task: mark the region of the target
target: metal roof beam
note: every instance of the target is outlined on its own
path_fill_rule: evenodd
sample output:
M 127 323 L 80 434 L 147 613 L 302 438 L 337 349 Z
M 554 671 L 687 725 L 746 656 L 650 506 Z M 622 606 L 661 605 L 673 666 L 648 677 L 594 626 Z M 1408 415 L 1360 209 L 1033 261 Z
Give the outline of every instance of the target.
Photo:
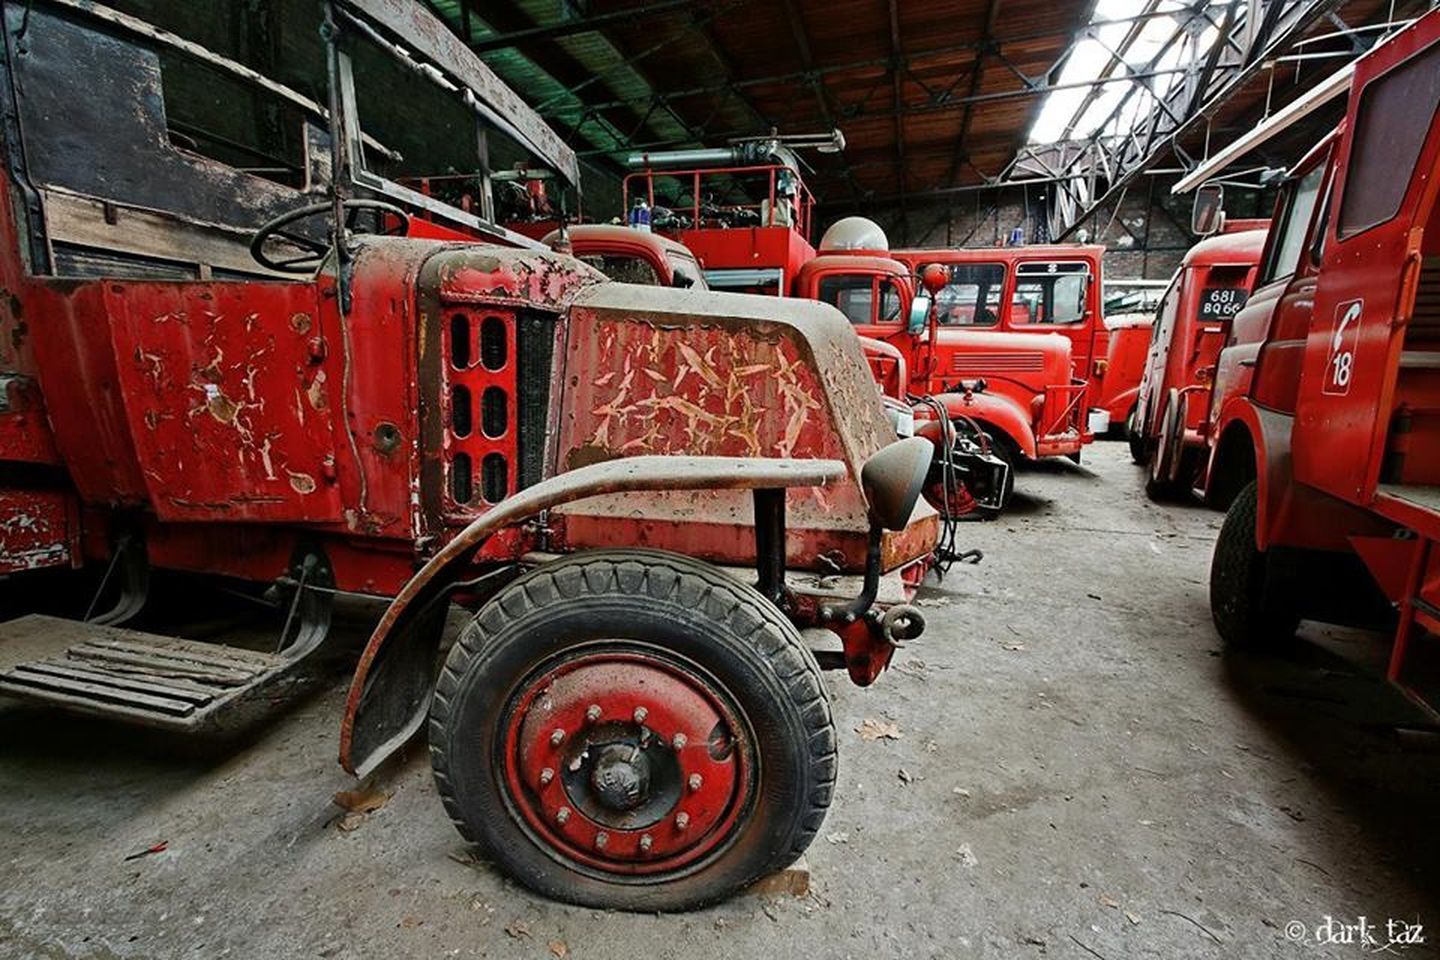
M 654 0 L 654 2 L 641 3 L 627 9 L 585 16 L 552 24 L 518 27 L 475 42 L 472 47 L 478 52 L 483 52 L 599 31 L 616 23 L 627 22 L 697 5 L 698 0 Z

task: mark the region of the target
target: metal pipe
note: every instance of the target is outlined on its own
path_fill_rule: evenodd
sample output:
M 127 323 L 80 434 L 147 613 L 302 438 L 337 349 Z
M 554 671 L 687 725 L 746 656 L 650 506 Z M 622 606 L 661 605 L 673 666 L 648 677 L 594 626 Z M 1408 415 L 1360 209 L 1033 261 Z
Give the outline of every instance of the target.
M 755 522 L 757 590 L 778 607 L 784 597 L 786 490 L 772 488 L 756 488 L 753 494 Z
M 625 162 L 628 167 L 634 169 L 707 165 L 717 165 L 736 164 L 748 162 L 747 149 L 741 146 L 722 148 L 702 148 L 634 153 L 628 155 Z

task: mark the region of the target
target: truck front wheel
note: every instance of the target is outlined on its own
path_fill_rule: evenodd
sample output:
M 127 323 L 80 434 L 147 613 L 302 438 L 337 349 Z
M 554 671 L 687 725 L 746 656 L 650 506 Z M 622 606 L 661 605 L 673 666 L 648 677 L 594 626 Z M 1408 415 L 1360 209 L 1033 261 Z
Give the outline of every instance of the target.
M 815 837 L 830 802 L 836 773 L 836 732 L 819 668 L 792 624 L 753 588 L 697 560 L 655 551 L 624 550 L 580 554 L 539 567 L 510 584 L 482 608 L 449 651 L 429 714 L 431 753 L 439 794 L 460 832 L 512 876 L 546 896 L 592 907 L 646 911 L 687 909 L 715 901 L 794 860 Z
M 1234 647 L 1255 648 L 1274 645 L 1293 636 L 1299 623 L 1294 605 L 1269 575 L 1269 553 L 1258 549 L 1256 539 L 1258 485 L 1252 480 L 1235 498 L 1228 510 L 1215 546 L 1210 576 L 1210 603 L 1213 621 L 1223 641 Z

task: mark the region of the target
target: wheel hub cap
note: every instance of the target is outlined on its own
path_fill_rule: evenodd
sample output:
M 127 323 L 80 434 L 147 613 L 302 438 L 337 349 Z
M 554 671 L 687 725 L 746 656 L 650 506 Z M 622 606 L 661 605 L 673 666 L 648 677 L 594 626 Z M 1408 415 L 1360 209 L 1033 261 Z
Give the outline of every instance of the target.
M 671 660 L 643 653 L 605 651 L 577 656 L 530 682 L 512 699 L 506 718 L 504 774 L 512 808 L 557 855 L 611 873 L 646 874 L 678 870 L 699 861 L 731 837 L 751 794 L 751 749 L 736 733 L 742 730 L 729 697 L 698 672 Z

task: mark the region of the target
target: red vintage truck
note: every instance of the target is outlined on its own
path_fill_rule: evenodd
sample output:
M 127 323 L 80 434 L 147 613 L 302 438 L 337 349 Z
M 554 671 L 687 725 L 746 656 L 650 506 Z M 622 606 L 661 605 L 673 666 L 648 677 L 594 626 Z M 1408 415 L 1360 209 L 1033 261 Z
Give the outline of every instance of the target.
M 951 277 L 946 289 L 937 295 L 942 326 L 964 326 L 979 334 L 1057 335 L 1069 341 L 1072 363 L 1070 376 L 1053 386 L 1063 388 L 1067 403 L 1075 405 L 1079 427 L 1076 437 L 1067 443 L 1066 455 L 1078 460 L 1080 448 L 1109 427 L 1108 415 L 1094 403 L 1102 396 L 1109 335 L 1103 316 L 1101 275 L 1104 246 L 1076 244 L 1035 245 L 968 249 L 899 250 L 893 254 L 918 276 L 930 265 L 937 265 Z
M 1343 123 L 1297 166 L 1281 190 L 1253 294 L 1233 320 L 1232 344 L 1222 355 L 1216 390 L 1219 412 L 1207 488 L 1213 498 L 1230 502 L 1211 569 L 1211 609 L 1221 637 L 1233 644 L 1271 644 L 1290 634 L 1301 617 L 1337 620 L 1357 613 L 1376 588 L 1389 603 L 1394 634 L 1387 675 L 1420 700 L 1425 695 L 1411 684 L 1434 655 L 1440 626 L 1440 399 L 1440 176 L 1440 15 L 1432 11 L 1357 61 Z
M 1212 441 L 1212 392 L 1221 351 L 1230 337 L 1232 321 L 1245 305 L 1254 282 L 1268 230 L 1268 221 L 1236 221 L 1226 224 L 1221 234 L 1203 240 L 1188 251 L 1160 302 L 1129 431 L 1131 451 L 1136 463 L 1147 467 L 1146 492 L 1154 500 L 1186 494 L 1202 484 Z
M 94 3 L 5 1 L 0 154 L 0 586 L 11 605 L 32 609 L 41 572 L 61 573 L 73 620 L 31 613 L 0 624 L 0 693 L 44 705 L 194 734 L 263 715 L 326 641 L 333 605 L 354 594 L 388 604 L 359 659 L 339 729 L 340 764 L 365 777 L 423 728 L 445 812 L 507 874 L 549 896 L 600 907 L 660 911 L 711 902 L 796 858 L 819 830 L 835 784 L 837 735 L 819 663 L 869 684 L 924 620 L 904 599 L 932 560 L 939 518 L 920 498 L 934 455 L 925 438 L 896 439 L 852 328 L 821 305 L 623 284 L 490 221 L 487 145 L 503 143 L 576 185 L 576 155 L 421 4 L 358 0 L 285 4 L 296 52 L 278 77 L 205 47 L 206 5 L 149 3 L 154 22 Z M 187 573 L 192 590 L 225 583 L 269 610 L 263 650 L 146 632 L 153 571 Z M 407 185 L 449 169 L 477 170 L 463 207 Z M 467 608 L 466 624 L 447 651 L 441 637 L 453 602 Z M 239 115 L 274 117 L 277 126 L 236 127 Z

